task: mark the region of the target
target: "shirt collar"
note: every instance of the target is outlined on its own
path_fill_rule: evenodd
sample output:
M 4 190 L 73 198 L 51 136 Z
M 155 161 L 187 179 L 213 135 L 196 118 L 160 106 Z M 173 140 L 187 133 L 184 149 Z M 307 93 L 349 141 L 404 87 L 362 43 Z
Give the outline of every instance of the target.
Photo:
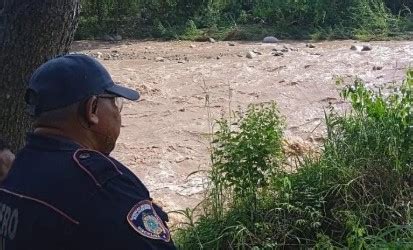
M 30 132 L 27 136 L 27 145 L 25 145 L 29 148 L 33 148 L 54 151 L 71 151 L 76 150 L 83 147 L 75 142 L 69 139 L 63 137 L 47 135 L 43 135 L 31 133 Z

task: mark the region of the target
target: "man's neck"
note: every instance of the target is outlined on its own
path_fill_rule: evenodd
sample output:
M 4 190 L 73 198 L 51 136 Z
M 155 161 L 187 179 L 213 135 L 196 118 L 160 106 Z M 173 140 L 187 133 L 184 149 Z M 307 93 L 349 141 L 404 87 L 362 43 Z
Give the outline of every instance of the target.
M 79 136 L 75 133 L 71 133 L 60 128 L 44 127 L 38 127 L 34 129 L 34 134 L 37 134 L 49 136 L 62 137 L 72 141 L 81 146 L 85 148 L 92 149 L 94 149 L 93 143 L 90 142 L 86 136 Z

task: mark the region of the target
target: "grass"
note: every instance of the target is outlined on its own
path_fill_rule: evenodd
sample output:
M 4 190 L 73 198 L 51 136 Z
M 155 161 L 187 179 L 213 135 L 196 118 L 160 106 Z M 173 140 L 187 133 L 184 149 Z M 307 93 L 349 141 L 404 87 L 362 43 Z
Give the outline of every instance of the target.
M 376 93 L 368 89 L 359 81 L 343 90 L 341 96 L 352 104 L 352 112 L 340 115 L 333 109 L 326 111 L 327 136 L 320 154 L 301 157 L 294 172 L 286 171 L 284 167 L 285 158 L 282 148 L 283 121 L 274 104 L 269 106 L 252 106 L 245 115 L 235 122 L 224 119 L 218 122 L 212 145 L 212 168 L 209 174 L 210 184 L 204 203 L 195 211 L 188 210 L 184 213 L 188 219 L 188 223 L 176 232 L 176 243 L 183 249 L 262 249 L 311 247 L 315 248 L 386 249 L 412 249 L 413 243 L 413 100 L 413 71 L 409 71 L 398 92 L 390 93 Z

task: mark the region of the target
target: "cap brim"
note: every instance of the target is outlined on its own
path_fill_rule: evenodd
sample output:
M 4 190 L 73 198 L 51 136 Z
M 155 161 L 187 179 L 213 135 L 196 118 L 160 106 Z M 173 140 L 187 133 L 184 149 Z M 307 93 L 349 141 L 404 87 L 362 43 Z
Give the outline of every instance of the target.
M 139 92 L 136 91 L 119 85 L 117 84 L 115 84 L 115 85 L 111 87 L 106 89 L 106 91 L 121 97 L 125 98 L 129 100 L 135 101 L 139 100 L 140 96 Z

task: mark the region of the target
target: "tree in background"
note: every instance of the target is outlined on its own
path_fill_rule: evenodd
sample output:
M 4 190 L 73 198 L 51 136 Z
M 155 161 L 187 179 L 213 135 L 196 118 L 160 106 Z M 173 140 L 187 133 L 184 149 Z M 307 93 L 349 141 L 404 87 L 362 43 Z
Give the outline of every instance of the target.
M 409 0 L 386 0 L 386 2 L 387 6 L 391 9 L 394 14 L 398 14 L 401 12 L 409 12 L 413 11 L 413 1 Z
M 0 0 L 0 101 L 1 105 L 0 110 L 0 135 L 10 142 L 14 151 L 23 145 L 26 132 L 30 129 L 31 124 L 30 119 L 25 113 L 26 106 L 24 100 L 26 84 L 32 73 L 36 68 L 50 58 L 69 50 L 77 25 L 77 19 L 80 9 L 80 0 L 45 0 L 41 1 L 33 0 Z
M 360 36 L 389 36 L 403 29 L 403 17 L 407 15 L 413 7 L 413 0 L 255 0 L 147 0 L 81 0 L 83 9 L 77 38 L 82 39 L 98 38 L 108 34 L 118 33 L 130 38 L 156 37 L 192 39 L 201 32 L 191 32 L 186 34 L 189 26 L 191 31 L 195 28 L 210 31 L 229 28 L 233 28 L 238 25 L 251 25 L 255 27 L 250 34 L 241 37 L 248 38 L 257 38 L 250 35 L 257 34 L 260 29 L 265 28 L 273 31 L 281 37 L 285 35 L 290 38 L 307 37 L 311 35 L 324 34 L 337 38 L 352 38 Z

